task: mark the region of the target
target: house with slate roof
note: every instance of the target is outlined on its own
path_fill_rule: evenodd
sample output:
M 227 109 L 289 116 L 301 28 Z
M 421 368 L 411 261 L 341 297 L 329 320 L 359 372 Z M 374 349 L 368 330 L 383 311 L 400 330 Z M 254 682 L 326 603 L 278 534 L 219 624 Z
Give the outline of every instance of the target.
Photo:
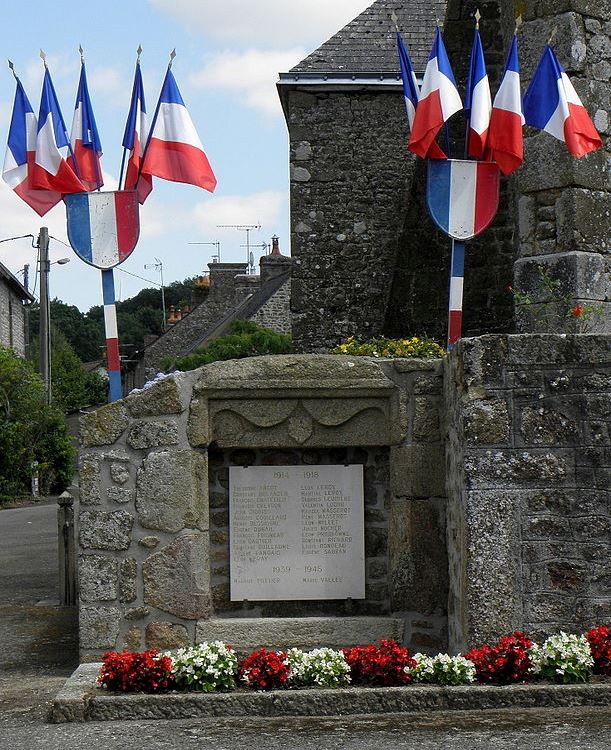
M 11 348 L 21 357 L 25 357 L 27 337 L 27 306 L 33 302 L 34 298 L 23 285 L 4 265 L 0 263 L 0 345 Z

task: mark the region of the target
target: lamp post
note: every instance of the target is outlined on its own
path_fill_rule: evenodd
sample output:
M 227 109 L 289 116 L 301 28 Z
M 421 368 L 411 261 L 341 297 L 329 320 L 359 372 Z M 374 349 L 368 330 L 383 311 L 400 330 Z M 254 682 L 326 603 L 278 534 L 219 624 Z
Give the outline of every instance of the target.
M 40 311 L 39 334 L 40 341 L 39 360 L 39 368 L 44 384 L 48 404 L 51 402 L 52 391 L 51 376 L 51 348 L 50 325 L 50 301 L 48 281 L 50 266 L 56 263 L 62 265 L 70 262 L 70 258 L 62 258 L 51 264 L 49 260 L 49 235 L 47 227 L 41 227 L 38 238 L 40 293 Z
M 162 300 L 163 326 L 163 331 L 167 330 L 166 329 L 166 316 L 165 297 L 163 277 L 163 263 L 159 258 L 155 257 L 155 263 L 149 264 L 144 264 L 144 269 L 154 268 L 160 275 L 161 296 Z

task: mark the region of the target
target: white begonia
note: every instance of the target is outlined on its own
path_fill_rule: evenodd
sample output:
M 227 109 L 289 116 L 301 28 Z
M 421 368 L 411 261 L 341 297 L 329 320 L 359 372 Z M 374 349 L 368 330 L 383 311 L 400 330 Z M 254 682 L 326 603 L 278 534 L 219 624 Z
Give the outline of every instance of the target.
M 531 671 L 536 674 L 548 679 L 566 683 L 586 681 L 592 671 L 594 664 L 589 644 L 585 636 L 570 634 L 561 631 L 560 633 L 549 637 L 542 645 L 534 644 L 529 650 L 532 666 Z
M 289 682 L 294 685 L 304 686 L 337 687 L 349 684 L 350 680 L 350 668 L 342 652 L 324 647 L 305 652 L 299 649 L 293 648 L 288 651 L 285 663 L 290 667 Z
M 410 673 L 414 682 L 427 682 L 448 685 L 471 684 L 475 679 L 476 671 L 474 663 L 460 655 L 452 656 L 445 654 L 438 654 L 432 657 L 418 652 L 413 657 L 417 664 L 413 669 L 405 668 L 406 673 Z
M 230 690 L 235 688 L 235 677 L 237 670 L 237 658 L 232 648 L 220 641 L 213 641 L 198 644 L 188 648 L 180 648 L 174 654 L 166 653 L 173 658 L 173 673 L 177 686 L 207 692 L 218 690 Z

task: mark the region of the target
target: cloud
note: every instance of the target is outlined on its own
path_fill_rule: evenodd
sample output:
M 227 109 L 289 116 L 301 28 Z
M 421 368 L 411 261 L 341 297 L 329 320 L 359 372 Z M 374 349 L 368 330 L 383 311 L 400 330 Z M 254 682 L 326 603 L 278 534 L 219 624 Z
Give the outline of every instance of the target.
M 190 76 L 190 83 L 196 87 L 221 89 L 233 93 L 240 103 L 254 108 L 267 115 L 281 115 L 281 109 L 275 85 L 279 72 L 287 70 L 305 56 L 306 52 L 301 47 L 290 50 L 269 52 L 258 50 L 251 50 L 238 54 L 226 51 L 210 58 L 203 68 Z
M 309 0 L 300 3 L 283 0 L 259 0 L 248 2 L 241 0 L 155 0 L 148 0 L 155 8 L 172 16 L 192 31 L 198 31 L 207 36 L 223 40 L 246 41 L 251 46 L 263 46 L 284 49 L 295 44 L 310 44 L 318 46 L 366 8 L 372 4 L 372 0 Z
M 220 230 L 217 225 L 260 225 L 271 234 L 279 222 L 286 203 L 286 195 L 279 191 L 264 191 L 246 196 L 234 195 L 212 197 L 209 201 L 196 204 L 193 210 L 193 218 L 200 235 L 225 235 L 228 240 L 235 237 L 236 229 L 230 229 Z

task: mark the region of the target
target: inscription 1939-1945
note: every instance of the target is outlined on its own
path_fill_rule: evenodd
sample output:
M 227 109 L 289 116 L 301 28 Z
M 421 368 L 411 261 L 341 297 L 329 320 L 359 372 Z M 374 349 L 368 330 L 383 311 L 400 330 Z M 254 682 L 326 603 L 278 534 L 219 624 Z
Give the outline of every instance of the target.
M 254 601 L 365 598 L 364 551 L 363 466 L 324 465 L 320 466 L 294 466 L 230 467 L 230 573 L 232 601 L 249 600 Z

